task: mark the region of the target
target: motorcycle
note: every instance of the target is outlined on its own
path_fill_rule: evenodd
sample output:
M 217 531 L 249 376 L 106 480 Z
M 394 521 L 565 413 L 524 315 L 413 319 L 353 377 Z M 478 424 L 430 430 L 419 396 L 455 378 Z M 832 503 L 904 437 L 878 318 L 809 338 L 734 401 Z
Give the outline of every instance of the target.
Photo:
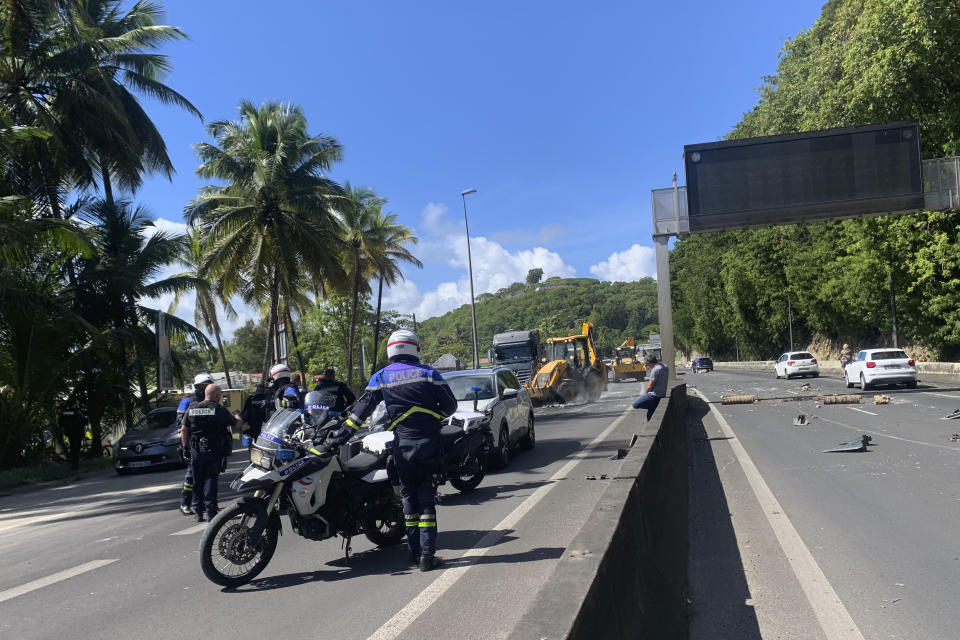
M 251 464 L 230 486 L 243 496 L 233 505 L 221 511 L 213 518 L 204 532 L 200 547 L 201 567 L 205 576 L 213 582 L 226 587 L 235 587 L 249 582 L 264 570 L 274 554 L 282 528 L 280 515 L 287 514 L 292 531 L 305 538 L 320 541 L 339 535 L 346 540 L 346 552 L 349 557 L 351 538 L 362 533 L 379 548 L 401 543 L 405 533 L 402 505 L 386 469 L 392 448 L 393 434 L 389 432 L 370 433 L 363 437 L 361 451 L 344 461 L 338 453 L 326 453 L 313 446 L 338 422 L 329 416 L 333 402 L 318 402 L 312 391 L 305 399 L 305 411 L 277 409 L 250 448 Z
M 474 411 L 458 411 L 444 421 L 440 434 L 441 444 L 441 465 L 436 484 L 443 484 L 448 480 L 457 491 L 466 492 L 475 489 L 485 476 L 489 454 L 493 444 L 493 436 L 490 423 L 491 414 L 477 411 L 477 404 L 480 387 L 474 385 Z

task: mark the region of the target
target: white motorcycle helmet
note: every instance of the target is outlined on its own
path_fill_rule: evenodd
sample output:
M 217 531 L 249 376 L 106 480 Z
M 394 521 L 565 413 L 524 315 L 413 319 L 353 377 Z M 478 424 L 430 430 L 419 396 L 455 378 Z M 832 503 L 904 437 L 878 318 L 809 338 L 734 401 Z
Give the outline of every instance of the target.
M 207 372 L 201 372 L 196 375 L 193 382 L 194 386 L 205 384 L 213 384 L 213 378 L 211 374 Z
M 290 368 L 286 364 L 278 363 L 273 366 L 270 370 L 270 381 L 275 382 L 280 379 L 287 378 L 288 380 L 291 376 Z
M 392 333 L 388 338 L 387 351 L 388 358 L 392 361 L 399 356 L 409 356 L 414 358 L 419 362 L 421 355 L 421 342 L 419 337 L 415 332 L 405 329 L 400 329 Z

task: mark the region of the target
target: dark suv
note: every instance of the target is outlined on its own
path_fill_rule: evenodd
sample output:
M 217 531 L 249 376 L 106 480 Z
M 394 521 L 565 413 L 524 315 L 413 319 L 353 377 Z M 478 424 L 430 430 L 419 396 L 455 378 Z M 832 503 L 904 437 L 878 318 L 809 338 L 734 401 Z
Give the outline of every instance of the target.
M 714 367 L 712 360 L 708 357 L 699 357 L 694 360 L 691 367 L 694 373 L 697 373 L 701 371 L 708 371 L 712 372 Z

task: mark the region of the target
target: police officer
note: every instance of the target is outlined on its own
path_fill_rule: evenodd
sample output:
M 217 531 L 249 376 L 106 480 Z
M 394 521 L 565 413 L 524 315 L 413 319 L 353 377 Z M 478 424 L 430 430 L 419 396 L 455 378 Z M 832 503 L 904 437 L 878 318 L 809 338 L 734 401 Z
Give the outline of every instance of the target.
M 457 402 L 448 385 L 434 368 L 420 362 L 421 348 L 418 334 L 408 330 L 398 330 L 389 336 L 387 350 L 391 364 L 374 374 L 364 392 L 339 431 L 330 438 L 325 446 L 330 451 L 348 440 L 374 410 L 380 401 L 384 401 L 390 420 L 389 429 L 395 431 L 394 458 L 400 482 L 407 537 L 411 562 L 419 563 L 421 571 L 428 571 L 442 563 L 442 558 L 435 556 L 437 535 L 434 475 L 438 470 L 440 462 L 439 433 L 442 419 L 456 411 Z
M 82 443 L 88 421 L 74 401 L 70 401 L 61 412 L 59 418 L 59 426 L 64 435 L 69 439 L 69 461 L 72 469 L 77 470 L 79 467 L 79 460 Z
M 255 393 L 247 398 L 241 413 L 241 418 L 246 425 L 245 433 L 250 437 L 251 441 L 255 441 L 259 435 L 266 413 L 265 408 L 267 401 L 267 394 L 263 385 L 258 383 L 255 388 Z
M 276 407 L 279 400 L 279 406 L 290 408 L 302 408 L 302 400 L 299 389 L 291 380 L 291 372 L 287 364 L 279 363 L 273 366 L 270 371 L 271 386 L 268 392 L 269 401 L 267 407 L 267 417 Z
M 204 521 L 204 511 L 211 520 L 218 510 L 217 498 L 218 478 L 222 468 L 222 463 L 231 452 L 225 449 L 225 433 L 235 425 L 235 420 L 228 410 L 220 405 L 221 391 L 219 385 L 211 384 L 205 388 L 205 397 L 203 401 L 191 403 L 187 410 L 181 432 L 181 442 L 185 451 L 189 451 L 189 461 L 194 481 L 194 494 L 193 501 L 198 523 Z
M 194 391 L 192 395 L 185 396 L 178 405 L 176 414 L 177 424 L 182 427 L 187 409 L 192 402 L 203 401 L 205 388 L 214 381 L 211 373 L 201 372 L 195 376 L 193 385 Z M 188 463 L 180 496 L 180 510 L 185 515 L 194 515 L 191 505 L 194 488 L 194 481 L 192 467 Z M 184 446 L 182 453 L 186 459 L 188 451 Z
M 336 380 L 334 368 L 326 368 L 323 376 L 313 390 L 320 391 L 324 391 L 336 395 L 336 403 L 333 409 L 338 412 L 342 413 L 347 407 L 356 401 L 356 397 L 347 385 L 343 381 Z

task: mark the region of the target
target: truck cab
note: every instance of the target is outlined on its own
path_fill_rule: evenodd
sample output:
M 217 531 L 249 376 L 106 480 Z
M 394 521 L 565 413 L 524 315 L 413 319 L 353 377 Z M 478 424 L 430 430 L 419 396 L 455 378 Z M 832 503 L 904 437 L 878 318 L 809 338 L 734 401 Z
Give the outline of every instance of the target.
M 539 333 L 535 330 L 519 330 L 496 334 L 493 338 L 493 347 L 491 351 L 491 364 L 495 367 L 505 367 L 512 370 L 521 384 L 528 382 L 539 365 L 540 349 Z

